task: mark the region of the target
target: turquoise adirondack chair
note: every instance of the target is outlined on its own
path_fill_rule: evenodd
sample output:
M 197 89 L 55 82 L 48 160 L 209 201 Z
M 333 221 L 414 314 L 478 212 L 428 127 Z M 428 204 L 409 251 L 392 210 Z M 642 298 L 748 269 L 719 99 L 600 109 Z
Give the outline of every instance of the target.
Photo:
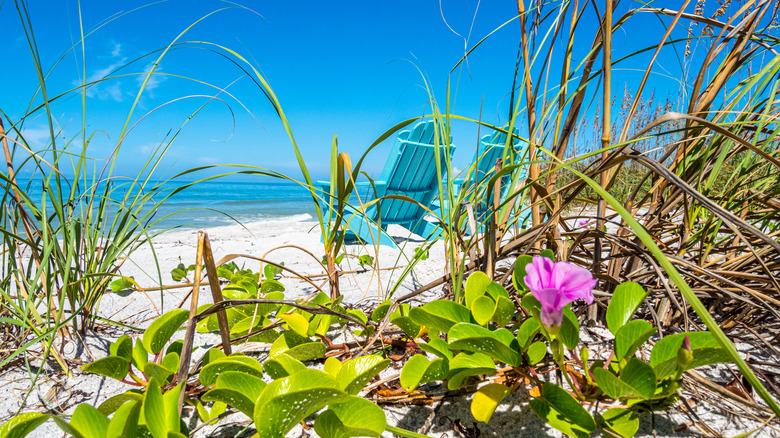
M 453 198 L 457 200 L 462 191 L 466 200 L 471 200 L 472 196 L 479 201 L 474 210 L 477 224 L 484 223 L 491 210 L 486 202 L 488 183 L 495 173 L 496 160 L 503 157 L 508 134 L 497 130 L 492 134 L 485 135 L 481 139 L 473 161 L 467 170 L 467 178 L 453 180 Z M 447 219 L 449 215 L 449 203 L 445 200 L 443 207 L 436 198 L 432 204 L 431 210 L 435 215 Z M 442 235 L 442 230 L 439 223 L 426 221 L 424 236 Z M 517 156 L 522 157 L 527 147 L 526 143 L 514 137 L 513 144 Z M 507 193 L 510 177 L 508 173 L 502 180 L 502 199 Z M 523 212 L 518 221 L 522 224 L 527 224 L 530 212 Z M 522 182 L 526 177 L 526 169 L 521 167 L 518 181 Z M 514 132 L 518 132 L 515 127 Z
M 435 125 L 433 121 L 418 123 L 411 131 L 402 131 L 395 141 L 380 177 L 373 181 L 373 186 L 368 182 L 357 183 L 355 189 L 360 196 L 362 204 L 390 195 L 398 195 L 411 198 L 423 205 L 429 206 L 438 190 L 438 179 L 434 138 Z M 347 239 L 356 237 L 370 245 L 375 243 L 397 248 L 395 241 L 385 232 L 389 224 L 398 224 L 416 234 L 421 234 L 428 223 L 422 219 L 428 212 L 418 205 L 401 199 L 383 199 L 369 206 L 365 212 L 357 211 L 360 205 L 354 193 L 345 209 L 344 218 L 348 219 L 347 230 Z M 329 197 L 330 189 L 330 181 L 316 181 L 323 194 L 320 199 L 321 208 L 325 212 L 334 207 Z M 439 147 L 439 161 L 442 172 L 446 172 L 444 148 Z M 455 146 L 449 145 L 449 154 L 454 152 Z

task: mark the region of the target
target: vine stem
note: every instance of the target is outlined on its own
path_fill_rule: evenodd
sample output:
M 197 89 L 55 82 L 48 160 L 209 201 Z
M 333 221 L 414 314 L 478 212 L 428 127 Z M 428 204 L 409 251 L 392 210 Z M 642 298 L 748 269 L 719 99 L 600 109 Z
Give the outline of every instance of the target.
M 579 400 L 584 400 L 584 397 L 581 393 L 578 386 L 572 379 L 565 365 L 564 354 L 564 348 L 562 343 L 559 341 L 555 342 L 557 349 L 557 354 L 554 355 L 554 358 L 559 367 L 567 382 L 576 394 Z

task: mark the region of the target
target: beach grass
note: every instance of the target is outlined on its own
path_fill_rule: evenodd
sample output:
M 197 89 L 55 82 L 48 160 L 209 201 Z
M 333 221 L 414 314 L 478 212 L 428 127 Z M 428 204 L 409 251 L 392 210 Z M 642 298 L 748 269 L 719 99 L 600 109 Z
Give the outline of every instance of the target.
M 506 124 L 497 125 L 452 113 L 453 82 L 469 53 L 454 65 L 442 100 L 425 81 L 429 98 L 425 116 L 404 120 L 379 135 L 359 158 L 340 152 L 336 135 L 330 149 L 330 192 L 324 193 L 315 183 L 280 101 L 257 65 L 227 46 L 203 43 L 227 56 L 252 79 L 274 110 L 288 136 L 315 212 L 323 248 L 306 248 L 310 255 L 324 253 L 329 297 L 306 303 L 257 296 L 258 284 L 274 279 L 274 270 L 255 279 L 255 296 L 234 305 L 278 305 L 274 328 L 321 337 L 329 352 L 338 349 L 315 328 L 324 316 L 302 322 L 293 309 L 303 310 L 307 318 L 319 312 L 350 322 L 365 342 L 353 347 L 366 351 L 385 341 L 416 347 L 415 336 L 409 336 L 407 314 L 390 317 L 419 294 L 440 286 L 447 301 L 467 302 L 468 279 L 479 271 L 514 297 L 511 330 L 538 316 L 520 303 L 524 292 L 515 274 L 523 257 L 544 255 L 588 269 L 599 282 L 594 304 L 573 306 L 574 315 L 582 325 L 604 326 L 612 295 L 622 283 L 634 282 L 647 292 L 642 306 L 634 308 L 664 336 L 682 332 L 707 331 L 765 406 L 744 409 L 767 423 L 780 414 L 774 371 L 758 368 L 734 347 L 736 341 L 753 346 L 777 360 L 776 342 L 780 301 L 778 224 L 780 220 L 780 159 L 777 136 L 778 71 L 776 9 L 769 1 L 749 1 L 731 7 L 725 16 L 706 17 L 681 10 L 638 8 L 614 18 L 611 1 L 598 11 L 600 27 L 589 35 L 579 21 L 590 4 L 562 1 L 553 8 L 527 8 L 518 1 L 518 15 L 503 25 L 519 28 L 518 55 Z M 116 152 L 102 168 L 94 167 L 85 149 L 63 142 L 50 108 L 44 71 L 37 65 L 43 102 L 18 120 L 6 120 L 1 133 L 9 171 L 2 173 L 3 280 L 1 317 L 17 351 L 3 358 L 0 368 L 33 347 L 68 368 L 57 349 L 57 337 L 68 331 L 87 332 L 97 318 L 101 299 L 116 279 L 132 280 L 120 276 L 123 261 L 141 246 L 152 244 L 151 226 L 157 221 L 148 205 L 206 180 L 243 173 L 293 180 L 273 170 L 238 165 L 221 175 L 195 180 L 167 193 L 152 177 L 173 139 L 159 145 L 135 178 L 123 180 L 114 175 Z M 341 302 L 339 255 L 345 250 L 349 210 L 364 211 L 384 200 L 358 198 L 355 188 L 364 164 L 379 145 L 422 118 L 435 123 L 436 164 L 438 205 L 456 206 L 437 218 L 442 240 L 429 239 L 418 246 L 429 249 L 441 242 L 446 254 L 439 279 L 400 296 L 395 291 L 425 257 L 425 249 L 406 257 L 402 273 L 379 299 L 388 301 L 387 316 L 372 320 Z M 471 122 L 475 130 L 506 133 L 506 148 L 491 177 L 472 187 L 458 188 L 458 177 L 478 181 L 476 165 L 455 176 L 450 155 L 450 127 L 455 120 Z M 681 96 L 656 105 L 647 80 L 656 71 L 655 56 L 643 65 L 631 64 L 642 73 L 638 82 L 624 86 L 620 111 L 615 115 L 613 70 L 617 64 L 672 48 L 679 51 L 686 75 Z M 626 59 L 611 59 L 612 34 L 630 28 L 635 14 L 655 14 L 670 21 L 655 45 L 636 47 Z M 49 122 L 50 142 L 45 151 L 31 151 L 22 134 L 25 119 L 42 115 Z M 30 168 L 43 184 L 46 199 L 33 199 L 17 174 Z M 698 22 L 709 31 L 672 41 L 672 30 Z M 223 304 L 197 316 L 190 312 L 187 345 L 192 345 L 193 323 L 234 304 Z M 584 59 L 577 59 L 572 48 L 586 37 L 592 42 Z M 80 94 L 85 121 L 87 77 L 68 94 Z M 707 56 L 694 56 L 687 51 L 692 42 L 708 46 Z M 564 376 L 575 395 L 582 397 L 565 368 L 558 367 L 559 382 Z M 384 336 L 392 317 L 405 332 Z M 379 255 L 378 242 L 362 242 L 368 251 Z M 572 226 L 571 215 L 591 218 L 582 225 Z M 90 136 L 83 121 L 80 143 L 89 144 Z M 208 166 L 178 174 L 176 179 L 218 166 Z M 159 54 L 155 66 L 178 41 L 178 37 Z M 198 256 L 194 284 L 196 289 L 202 273 Z M 564 352 L 557 353 L 551 339 L 551 357 L 560 362 Z M 130 109 L 121 139 L 130 127 L 134 109 Z M 589 362 L 569 349 L 571 361 Z M 84 50 L 84 33 L 73 49 Z M 511 146 L 518 140 L 528 146 L 518 151 Z M 429 205 L 420 205 L 430 215 L 436 216 Z M 223 340 L 231 335 L 221 326 Z M 484 39 L 469 49 L 478 51 Z M 594 127 L 587 135 L 580 126 Z

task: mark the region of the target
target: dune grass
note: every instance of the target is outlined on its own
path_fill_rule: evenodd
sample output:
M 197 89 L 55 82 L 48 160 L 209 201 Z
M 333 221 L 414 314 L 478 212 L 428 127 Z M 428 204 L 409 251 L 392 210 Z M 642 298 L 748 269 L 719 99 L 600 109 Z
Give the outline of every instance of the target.
M 458 206 L 439 219 L 448 258 L 442 279 L 404 296 L 388 295 L 395 307 L 425 290 L 443 284 L 453 300 L 461 300 L 465 279 L 478 269 L 513 292 L 512 265 L 521 255 L 537 255 L 545 248 L 561 259 L 589 268 L 600 281 L 596 303 L 576 309 L 582 322 L 602 324 L 610 295 L 621 282 L 635 281 L 650 292 L 642 310 L 664 336 L 682 329 L 709 329 L 775 416 L 780 416 L 777 391 L 764 369 L 761 374 L 734 349 L 734 339 L 756 346 L 770 345 L 778 338 L 780 246 L 776 233 L 780 216 L 780 157 L 777 138 L 778 72 L 776 9 L 771 1 L 750 1 L 729 7 L 728 14 L 709 17 L 687 13 L 688 0 L 678 10 L 637 8 L 613 18 L 611 5 L 595 12 L 601 21 L 594 35 L 579 21 L 591 3 L 562 1 L 551 7 L 527 9 L 518 1 L 518 15 L 503 25 L 519 27 L 518 55 L 507 123 L 500 126 L 459 116 L 450 110 L 453 91 L 450 80 L 441 102 L 427 83 L 430 111 L 425 116 L 436 123 L 435 151 L 444 155 L 445 168 L 437 168 L 439 205 Z M 134 179 L 127 180 L 122 201 L 116 202 L 120 181 L 113 173 L 114 154 L 105 169 L 91 168 L 84 148 L 76 154 L 70 144 L 63 144 L 47 102 L 45 73 L 38 67 L 44 104 L 33 108 L 18 121 L 7 121 L 2 135 L 9 171 L 3 174 L 2 226 L 4 239 L 2 321 L 10 325 L 21 351 L 38 343 L 58 358 L 54 338 L 63 329 L 88 330 L 102 295 L 119 271 L 123 259 L 141 244 L 150 244 L 149 224 L 156 219 L 148 206 L 155 195 L 170 196 L 151 176 L 171 142 L 163 143 Z M 344 245 L 345 207 L 368 208 L 382 199 L 357 200 L 353 190 L 367 156 L 380 144 L 417 119 L 404 120 L 386 131 L 356 160 L 339 151 L 336 136 L 331 145 L 331 192 L 322 194 L 316 187 L 279 100 L 257 66 L 229 47 L 202 43 L 223 54 L 250 75 L 275 111 L 287 133 L 315 208 L 322 235 L 332 299 L 339 295 L 336 257 Z M 476 129 L 502 131 L 528 145 L 520 154 L 508 146 L 493 176 L 476 187 L 457 190 L 448 148 L 452 120 L 469 120 Z M 612 59 L 612 33 L 630 29 L 635 14 L 656 14 L 669 25 L 653 46 L 636 48 L 624 59 Z M 680 52 L 686 95 L 657 105 L 648 80 L 657 70 L 656 55 L 663 50 Z M 614 116 L 613 94 L 621 90 L 611 79 L 613 68 L 647 52 L 654 56 L 638 70 L 644 73 L 638 82 L 624 86 L 618 114 Z M 25 118 L 44 113 L 52 136 L 47 151 L 32 153 L 21 132 Z M 15 175 L 23 168 L 35 168 L 48 198 L 32 199 L 26 186 Z M 593 225 L 575 228 L 566 219 L 585 202 L 594 203 Z M 671 34 L 697 22 L 709 31 L 674 41 Z M 709 48 L 706 57 L 687 53 L 692 42 Z M 239 172 L 286 177 L 265 169 L 243 167 Z M 583 41 L 591 41 L 584 60 L 572 55 Z M 70 93 L 80 93 L 86 114 L 86 79 Z M 524 212 L 532 214 L 529 228 L 518 222 Z M 453 67 L 450 79 L 456 76 L 468 54 Z M 322 211 L 319 200 L 330 199 L 330 211 Z M 471 219 L 476 211 L 486 211 L 477 225 Z M 90 135 L 83 126 L 81 140 L 87 145 Z M 421 252 L 411 260 L 403 275 L 412 269 Z M 65 165 L 75 176 L 64 178 Z M 27 153 L 22 161 L 8 158 Z M 478 51 L 483 39 L 468 50 Z M 588 136 L 581 126 L 594 127 Z

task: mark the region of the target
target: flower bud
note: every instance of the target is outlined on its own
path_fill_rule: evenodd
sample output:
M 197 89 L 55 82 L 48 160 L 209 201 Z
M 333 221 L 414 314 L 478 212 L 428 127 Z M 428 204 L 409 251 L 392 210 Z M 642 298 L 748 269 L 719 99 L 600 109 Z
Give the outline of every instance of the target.
M 686 335 L 677 353 L 677 361 L 678 369 L 682 372 L 686 370 L 693 360 L 693 354 L 690 342 L 689 337 Z

